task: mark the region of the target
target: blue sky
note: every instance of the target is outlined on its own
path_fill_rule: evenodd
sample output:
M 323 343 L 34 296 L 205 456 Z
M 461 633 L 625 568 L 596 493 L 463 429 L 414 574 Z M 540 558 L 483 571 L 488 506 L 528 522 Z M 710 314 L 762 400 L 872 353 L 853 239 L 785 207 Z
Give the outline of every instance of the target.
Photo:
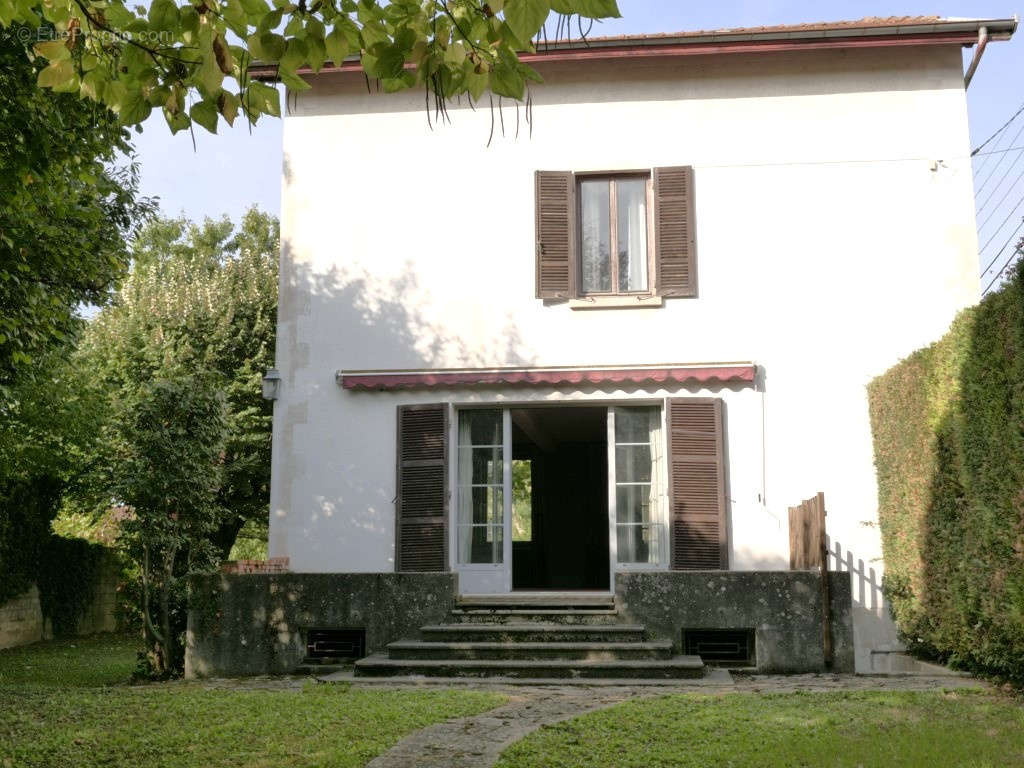
M 221 124 L 221 132 L 215 137 L 196 130 L 196 150 L 187 132 L 173 137 L 158 114 L 146 122 L 143 133 L 134 139 L 142 172 L 143 193 L 160 197 L 163 213 L 170 215 L 184 214 L 195 219 L 226 214 L 234 218 L 252 204 L 277 214 L 280 206 L 281 148 L 281 121 L 267 118 L 250 130 L 240 119 L 232 130 Z M 839 2 L 724 0 L 685 2 L 678 0 L 618 0 L 623 18 L 596 25 L 592 34 L 646 33 L 847 19 L 874 16 L 934 14 L 953 17 L 1009 17 L 1020 10 L 1008 2 L 973 0 L 919 2 L 915 0 L 863 0 Z M 968 92 L 973 147 L 1001 126 L 1024 101 L 1024 30 L 1013 41 L 990 44 Z M 993 198 L 998 201 L 1009 189 L 1004 206 L 998 208 L 981 236 L 982 244 L 995 234 L 992 244 L 979 256 L 983 267 L 996 254 L 1006 237 L 996 226 L 1024 193 L 1024 183 L 1012 188 L 1017 173 L 1013 171 Z M 1010 153 L 978 200 L 988 197 L 991 188 L 1020 153 Z M 1019 219 L 1013 217 L 1005 227 L 1008 236 Z M 977 177 L 982 180 L 992 169 L 994 160 Z M 978 222 L 993 212 L 991 203 Z

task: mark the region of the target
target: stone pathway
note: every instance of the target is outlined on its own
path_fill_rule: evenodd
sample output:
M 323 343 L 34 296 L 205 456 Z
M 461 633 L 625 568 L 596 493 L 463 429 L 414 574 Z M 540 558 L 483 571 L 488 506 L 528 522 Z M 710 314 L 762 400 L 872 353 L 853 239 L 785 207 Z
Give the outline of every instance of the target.
M 494 685 L 481 681 L 475 687 L 505 693 L 510 699 L 509 703 L 481 715 L 440 723 L 409 735 L 390 750 L 372 761 L 367 768 L 488 768 L 496 762 L 502 751 L 537 728 L 638 697 L 660 696 L 672 693 L 692 693 L 715 694 L 730 692 L 767 693 L 805 691 L 904 690 L 937 690 L 952 688 L 985 687 L 985 683 L 970 678 L 954 677 L 878 677 L 818 674 L 798 675 L 739 675 L 732 677 L 722 671 L 716 671 L 711 677 L 696 681 L 681 681 L 677 684 L 664 686 L 595 686 L 581 685 L 561 686 L 551 685 L 531 687 Z M 394 684 L 398 688 L 419 687 L 408 684 Z

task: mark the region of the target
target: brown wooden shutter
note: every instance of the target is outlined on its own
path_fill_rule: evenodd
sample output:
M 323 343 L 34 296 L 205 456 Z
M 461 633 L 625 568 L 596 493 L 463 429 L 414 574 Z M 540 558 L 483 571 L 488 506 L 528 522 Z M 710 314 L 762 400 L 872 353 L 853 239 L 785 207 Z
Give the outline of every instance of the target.
M 720 399 L 694 398 L 673 398 L 668 401 L 668 431 L 671 526 L 671 568 L 677 570 L 714 570 L 728 568 L 724 449 L 722 403 Z
M 444 571 L 448 569 L 447 511 L 448 507 L 447 469 L 448 453 L 448 408 L 446 404 L 398 406 L 397 425 L 396 565 L 396 571 Z
M 566 299 L 571 297 L 574 283 L 575 205 L 574 175 L 570 172 L 556 171 L 537 171 L 535 175 L 536 292 L 537 298 L 559 298 Z
M 654 168 L 653 180 L 656 278 L 658 294 L 664 296 L 696 296 L 695 197 L 693 168 L 689 166 Z

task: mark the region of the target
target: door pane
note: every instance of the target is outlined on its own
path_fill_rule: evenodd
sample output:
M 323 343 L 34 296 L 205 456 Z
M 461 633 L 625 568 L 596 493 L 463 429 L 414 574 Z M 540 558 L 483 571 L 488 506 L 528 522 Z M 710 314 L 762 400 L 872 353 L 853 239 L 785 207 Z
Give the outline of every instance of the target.
M 616 510 L 617 522 L 621 524 L 645 522 L 651 522 L 652 515 L 651 502 L 651 490 L 649 485 L 619 485 L 616 489 Z
M 470 446 L 459 446 L 459 469 L 469 468 L 459 479 L 460 485 L 496 484 L 502 485 L 502 449 L 490 447 L 479 448 Z
M 650 445 L 616 445 L 616 483 L 631 483 L 638 482 L 649 483 L 651 479 L 652 464 Z
M 581 256 L 582 288 L 583 292 L 610 292 L 612 288 L 610 235 L 610 182 L 606 180 L 585 180 L 580 183 L 581 238 Z
M 479 446 L 487 445 L 494 446 L 502 446 L 502 414 L 500 410 L 489 410 L 464 410 L 459 413 L 460 426 L 459 441 L 460 446 L 474 445 Z
M 459 492 L 459 505 L 458 524 L 501 524 L 503 519 L 503 490 L 501 486 L 476 486 L 472 487 L 460 487 Z
M 619 292 L 647 290 L 648 247 L 647 242 L 647 179 L 623 179 L 616 181 L 617 209 L 617 252 L 619 256 Z
M 503 562 L 503 530 L 502 526 L 480 525 L 459 525 L 458 530 L 458 558 L 460 563 L 469 564 L 499 564 Z
M 651 428 L 657 428 L 660 421 L 660 409 L 656 407 L 625 407 L 616 409 L 615 428 L 615 439 L 617 444 L 626 443 L 649 443 Z
M 636 525 L 620 525 L 617 529 L 617 558 L 619 563 L 657 563 L 659 559 L 659 548 L 658 533 L 661 526 L 653 525 L 648 526 Z
M 502 412 L 498 410 L 460 410 L 457 453 L 457 555 L 459 563 L 501 563 L 503 558 L 502 545 L 504 518 L 504 486 Z

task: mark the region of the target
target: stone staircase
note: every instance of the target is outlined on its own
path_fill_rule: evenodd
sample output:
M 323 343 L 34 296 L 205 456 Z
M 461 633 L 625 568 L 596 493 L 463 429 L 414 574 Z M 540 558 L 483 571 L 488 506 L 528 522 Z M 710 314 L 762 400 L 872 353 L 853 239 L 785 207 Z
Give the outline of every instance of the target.
M 461 601 L 443 624 L 423 626 L 418 640 L 403 640 L 389 644 L 384 652 L 356 661 L 353 674 L 358 677 L 420 676 L 437 677 L 490 677 L 537 680 L 597 678 L 612 679 L 672 679 L 704 677 L 705 667 L 699 656 L 673 655 L 670 640 L 650 640 L 643 625 L 621 623 L 612 598 L 592 598 L 568 602 L 542 598 L 491 598 Z

